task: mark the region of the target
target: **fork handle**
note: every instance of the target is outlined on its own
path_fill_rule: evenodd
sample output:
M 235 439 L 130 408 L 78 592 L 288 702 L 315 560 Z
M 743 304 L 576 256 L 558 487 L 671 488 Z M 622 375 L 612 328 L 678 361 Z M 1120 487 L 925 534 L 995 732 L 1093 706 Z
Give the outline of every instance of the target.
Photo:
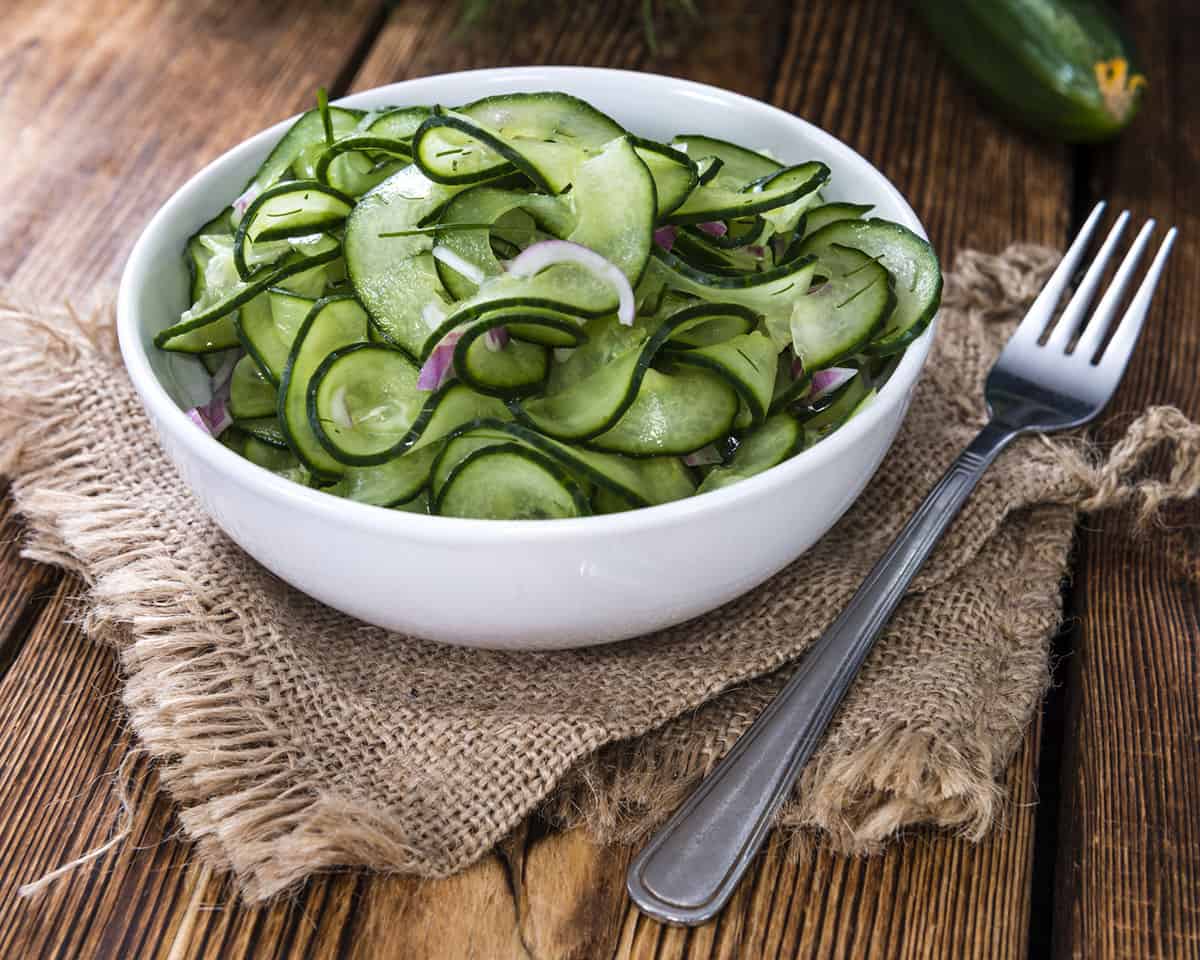
M 797 672 L 694 793 L 632 863 L 627 880 L 628 892 L 644 913 L 669 923 L 695 925 L 712 918 L 724 905 L 759 848 L 776 813 L 790 791 L 801 768 L 813 754 L 838 705 L 910 583 L 989 465 L 1018 432 L 993 420 L 960 455 L 916 511 L 839 616 L 800 661 Z

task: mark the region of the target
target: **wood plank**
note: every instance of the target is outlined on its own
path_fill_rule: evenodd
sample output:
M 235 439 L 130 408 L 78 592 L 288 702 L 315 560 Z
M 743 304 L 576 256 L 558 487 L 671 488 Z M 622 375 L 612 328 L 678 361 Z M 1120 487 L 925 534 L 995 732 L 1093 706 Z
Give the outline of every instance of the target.
M 23 527 L 15 512 L 14 504 L 5 483 L 0 479 L 0 677 L 4 674 L 15 659 L 31 627 L 61 576 L 57 570 L 22 560 L 19 556 Z
M 127 252 L 153 210 L 195 170 L 261 127 L 307 106 L 318 84 L 335 84 L 378 24 L 379 0 L 359 0 L 337 5 L 271 2 L 246 5 L 220 0 L 179 4 L 118 0 L 46 5 L 26 0 L 5 7 L 5 31 L 0 37 L 0 132 L 12 147 L 0 177 L 7 213 L 0 225 L 0 282 L 50 301 L 66 296 L 84 305 L 110 300 Z M 66 620 L 84 586 L 73 578 L 62 582 L 50 605 L 40 610 L 38 596 L 61 579 L 58 572 L 16 559 L 17 532 L 5 499 L 0 539 L 0 660 L 17 662 L 0 689 L 0 720 L 8 762 L 0 773 L 1 956 L 39 955 L 50 950 L 112 956 L 143 955 L 160 943 L 191 942 L 182 926 L 193 913 L 229 902 L 231 892 L 202 871 L 185 870 L 189 847 L 170 839 L 177 827 L 165 800 L 140 808 L 131 841 L 96 868 L 58 885 L 33 905 L 13 899 L 13 889 L 106 840 L 120 819 L 108 778 L 131 743 L 122 728 L 113 655 L 86 641 Z
M 56 946 L 85 955 L 189 957 L 300 956 L 688 956 L 1021 956 L 1028 918 L 1036 738 L 1009 772 L 1014 804 L 1008 825 L 980 845 L 920 832 L 878 859 L 856 860 L 820 854 L 792 862 L 781 849 L 767 850 L 720 921 L 692 932 L 668 929 L 639 916 L 622 892 L 630 849 L 595 849 L 580 833 L 554 834 L 536 828 L 459 877 L 434 882 L 343 874 L 315 879 L 288 900 L 257 909 L 234 903 L 228 885 L 191 863 L 164 801 L 140 811 L 133 837 L 94 869 L 63 880 L 33 905 L 0 898 L 0 950 L 6 956 Z M 707 80 L 773 99 L 839 133 L 888 172 L 913 201 L 944 251 L 970 243 L 996 248 L 1015 238 L 1057 243 L 1063 235 L 1066 161 L 1062 153 L 1018 137 L 976 107 L 906 16 L 865 0 L 811 10 L 777 2 L 726 4 L 702 44 L 673 44 L 651 57 L 640 40 L 640 3 L 596 4 L 551 14 L 542 26 L 501 20 L 464 46 L 447 39 L 452 5 L 415 0 L 396 9 L 352 86 L 358 89 L 423 73 L 494 63 L 585 63 L 653 69 Z M 101 774 L 114 768 L 126 745 L 113 701 L 117 685 L 109 657 L 62 622 L 66 594 L 78 584 L 63 588 L 63 602 L 49 607 L 0 692 L 0 716 L 14 756 L 38 758 L 0 781 L 0 888 L 5 891 L 108 838 L 119 813 Z M 166 177 L 262 125 L 263 103 L 309 89 L 295 74 L 314 66 L 281 65 L 274 57 L 244 86 L 255 91 L 254 103 L 215 123 L 221 135 L 200 124 L 186 146 L 154 145 Z M 170 189 L 159 179 L 110 200 L 99 183 L 96 202 L 145 213 Z M 22 278 L 38 279 L 52 272 L 48 252 L 17 254 L 0 241 L 0 274 L 11 256 Z M 136 51 L 119 69 L 137 89 L 145 89 L 151 54 Z M 221 42 L 211 30 L 202 46 L 211 54 Z M 987 183 L 964 172 L 987 164 Z M 70 117 L 70 100 L 62 100 L 58 116 Z M 37 818 L 51 798 L 61 804 Z
M 16 0 L 5 5 L 5 28 L 0 37 L 0 133 L 10 148 L 0 174 L 0 195 L 5 196 L 5 216 L 0 225 L 0 281 L 50 301 L 68 295 L 86 306 L 111 299 L 128 251 L 154 210 L 197 169 L 254 132 L 311 104 L 317 87 L 334 80 L 376 18 L 380 0 L 352 0 L 339 4 L 267 2 L 247 4 L 218 0 L 168 4 L 145 0 L 108 0 L 47 4 L 32 0 Z
M 1195 575 L 1200 560 L 1195 537 L 1200 511 L 1194 507 L 1170 514 L 1171 529 L 1160 528 L 1137 542 L 1118 534 L 1115 518 L 1098 518 L 1084 527 L 1075 595 L 1081 625 L 1079 650 L 1070 658 L 1061 819 L 1063 838 L 1056 873 L 1056 956 L 1200 958 L 1200 703 L 1196 695 L 1200 666 L 1200 602 Z M 1173 403 L 1194 419 L 1200 417 L 1200 332 L 1195 321 L 1200 305 L 1200 179 L 1195 162 L 1200 146 L 1193 92 L 1200 83 L 1200 66 L 1185 40 L 1200 31 L 1200 11 L 1189 3 L 1140 0 L 1123 4 L 1125 19 L 1149 67 L 1149 92 L 1140 117 L 1119 142 L 1089 151 L 1091 175 L 1083 186 L 1087 194 L 1133 210 L 1136 221 L 1151 215 L 1179 227 L 1182 236 L 1138 350 L 1114 404 L 1112 420 L 1118 425 L 1151 403 Z M 1191 580 L 1171 556 L 1178 551 L 1191 563 Z

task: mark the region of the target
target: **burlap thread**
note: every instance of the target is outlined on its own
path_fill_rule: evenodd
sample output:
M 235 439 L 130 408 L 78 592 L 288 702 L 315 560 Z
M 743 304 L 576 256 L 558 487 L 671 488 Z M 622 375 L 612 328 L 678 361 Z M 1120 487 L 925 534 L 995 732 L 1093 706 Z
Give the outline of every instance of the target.
M 318 870 L 346 865 L 435 876 L 454 872 L 477 860 L 537 808 L 563 823 L 585 822 L 602 839 L 634 839 L 663 818 L 722 754 L 786 678 L 788 666 L 819 635 L 947 464 L 983 423 L 982 384 L 987 368 L 1057 258 L 1050 250 L 1018 245 L 997 256 L 966 252 L 948 277 L 938 341 L 900 437 L 864 496 L 820 544 L 765 586 L 697 621 L 627 643 L 583 651 L 519 654 L 449 648 L 368 627 L 318 605 L 260 569 L 209 522 L 160 451 L 117 358 L 109 316 L 87 319 L 9 303 L 0 310 L 0 461 L 28 527 L 25 555 L 79 572 L 90 586 L 87 629 L 120 652 L 129 721 L 158 769 L 200 858 L 234 874 L 246 898 L 268 898 Z M 1011 448 L 991 470 L 890 624 L 780 819 L 784 828 L 822 836 L 839 850 L 866 853 L 909 824 L 929 823 L 981 837 L 1003 810 L 998 779 L 1015 750 L 1047 684 L 1047 645 L 1060 617 L 1060 592 L 1077 511 L 1129 506 L 1147 521 L 1162 504 L 1200 490 L 1200 429 L 1172 408 L 1151 408 L 1104 459 L 1073 439 L 1028 438 Z M 1140 476 L 1148 455 L 1165 444 L 1171 458 L 1164 478 Z

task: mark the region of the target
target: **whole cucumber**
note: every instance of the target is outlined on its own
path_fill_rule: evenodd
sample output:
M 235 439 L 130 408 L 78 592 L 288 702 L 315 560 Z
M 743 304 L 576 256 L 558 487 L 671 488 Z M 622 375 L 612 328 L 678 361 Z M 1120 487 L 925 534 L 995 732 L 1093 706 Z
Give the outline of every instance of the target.
M 1098 0 L 914 0 L 915 6 L 951 58 L 1010 116 L 1036 131 L 1066 142 L 1097 142 L 1119 134 L 1136 113 L 1147 81 L 1138 68 L 1136 54 L 1114 13 Z

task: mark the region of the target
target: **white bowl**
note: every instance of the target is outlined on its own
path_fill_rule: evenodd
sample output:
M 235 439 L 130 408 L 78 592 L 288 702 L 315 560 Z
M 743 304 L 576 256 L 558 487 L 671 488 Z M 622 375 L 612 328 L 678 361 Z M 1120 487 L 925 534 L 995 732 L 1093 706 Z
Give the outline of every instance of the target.
M 152 218 L 130 255 L 120 286 L 117 323 L 124 361 L 164 448 L 206 511 L 244 549 L 275 574 L 324 603 L 373 624 L 440 641 L 480 647 L 529 649 L 583 646 L 635 636 L 703 614 L 756 586 L 796 558 L 825 533 L 863 490 L 896 435 L 931 344 L 932 328 L 910 347 L 872 405 L 829 438 L 769 471 L 711 494 L 640 510 L 581 519 L 504 522 L 422 516 L 358 504 L 294 484 L 250 463 L 198 430 L 182 411 L 204 397 L 196 362 L 154 349 L 151 339 L 187 307 L 187 272 L 181 254 L 187 237 L 235 196 L 291 120 L 277 124 L 222 155 L 189 180 Z M 677 132 L 704 133 L 769 150 L 786 161 L 821 159 L 834 171 L 827 195 L 875 204 L 875 213 L 925 234 L 911 207 L 883 175 L 847 145 L 801 119 L 752 99 L 701 84 L 655 75 L 592 68 L 537 67 L 481 70 L 416 79 L 349 96 L 341 103 L 354 107 L 465 102 L 485 95 L 516 91 L 563 90 L 584 98 L 637 133 L 665 140 Z

